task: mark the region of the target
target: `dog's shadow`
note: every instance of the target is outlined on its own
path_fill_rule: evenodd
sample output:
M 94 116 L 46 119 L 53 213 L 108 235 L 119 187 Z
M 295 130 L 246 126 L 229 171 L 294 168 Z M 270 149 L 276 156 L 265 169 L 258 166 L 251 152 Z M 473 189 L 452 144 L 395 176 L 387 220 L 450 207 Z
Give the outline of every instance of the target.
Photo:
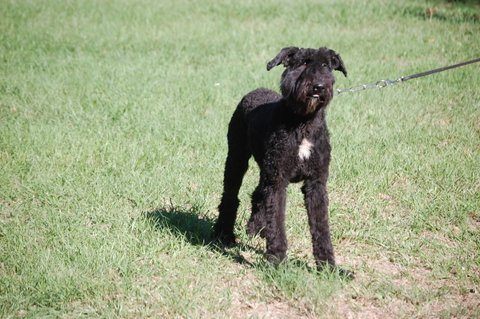
M 176 207 L 170 207 L 168 208 L 158 208 L 152 211 L 146 212 L 143 213 L 143 217 L 153 225 L 157 230 L 168 230 L 173 234 L 181 237 L 193 245 L 208 245 L 212 242 L 210 236 L 213 225 L 213 220 L 205 217 L 201 217 L 199 213 L 195 208 L 187 209 Z
M 200 209 L 193 208 L 187 209 L 172 206 L 168 208 L 160 208 L 147 212 L 142 213 L 144 218 L 160 231 L 169 231 L 175 236 L 182 238 L 194 246 L 203 246 L 207 247 L 213 251 L 226 257 L 237 263 L 257 269 L 261 272 L 271 276 L 272 272 L 270 264 L 262 259 L 261 261 L 248 261 L 243 255 L 243 253 L 261 255 L 265 254 L 260 250 L 252 246 L 248 243 L 238 243 L 232 247 L 226 247 L 217 242 L 211 236 L 214 220 L 201 215 Z M 309 265 L 303 260 L 293 258 L 284 264 L 283 269 L 289 269 L 294 272 L 300 270 L 310 273 L 318 273 L 317 269 Z M 353 278 L 353 272 L 348 271 L 338 268 L 330 272 L 337 273 L 342 278 L 350 280 Z M 280 270 L 279 275 L 283 271 Z
M 199 209 L 193 208 L 187 209 L 173 206 L 166 208 L 158 208 L 152 211 L 144 212 L 143 217 L 161 232 L 167 230 L 176 236 L 182 238 L 194 246 L 205 246 L 209 248 L 213 251 L 223 255 L 239 263 L 252 266 L 252 264 L 243 257 L 241 253 L 248 250 L 258 253 L 258 249 L 252 247 L 247 244 L 241 244 L 234 246 L 236 248 L 226 247 L 217 242 L 212 236 L 212 232 L 214 221 L 208 217 L 202 216 Z

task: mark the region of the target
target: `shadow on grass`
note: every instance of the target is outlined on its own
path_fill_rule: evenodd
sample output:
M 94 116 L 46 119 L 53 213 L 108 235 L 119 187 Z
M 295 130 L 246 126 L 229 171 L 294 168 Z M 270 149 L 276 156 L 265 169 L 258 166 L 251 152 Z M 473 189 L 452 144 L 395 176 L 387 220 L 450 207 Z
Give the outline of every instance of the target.
M 192 245 L 208 245 L 211 243 L 210 236 L 214 221 L 210 219 L 201 217 L 195 208 L 188 209 L 184 209 L 176 207 L 169 208 L 159 208 L 153 211 L 143 213 L 145 219 L 147 220 L 159 230 L 168 230 L 173 234 L 182 237 Z
M 173 234 L 182 238 L 194 246 L 205 246 L 241 264 L 253 265 L 242 256 L 240 252 L 249 251 L 253 251 L 257 253 L 259 251 L 248 245 L 237 245 L 233 248 L 227 248 L 212 239 L 211 235 L 213 227 L 215 221 L 207 217 L 202 217 L 198 209 L 194 208 L 186 209 L 178 207 L 169 207 L 167 208 L 161 208 L 148 212 L 143 213 L 144 218 L 152 224 L 157 229 L 162 231 L 167 230 Z
M 160 231 L 168 231 L 174 235 L 185 240 L 195 246 L 204 246 L 240 264 L 256 269 L 266 281 L 271 281 L 276 282 L 280 285 L 285 280 L 287 284 L 291 277 L 299 277 L 302 273 L 306 276 L 312 276 L 330 280 L 333 278 L 348 280 L 346 275 L 341 273 L 344 271 L 332 270 L 318 271 L 316 267 L 309 265 L 307 262 L 293 258 L 286 261 L 275 267 L 270 264 L 263 258 L 257 261 L 251 262 L 246 259 L 242 254 L 247 253 L 248 255 L 255 254 L 263 256 L 264 252 L 248 244 L 243 243 L 239 243 L 232 247 L 226 247 L 213 240 L 211 236 L 214 220 L 207 217 L 202 217 L 200 209 L 194 208 L 186 209 L 172 206 L 168 208 L 160 208 L 143 214 L 144 218 Z
M 437 1 L 436 5 L 426 6 L 418 5 L 405 7 L 400 10 L 401 14 L 408 17 L 413 17 L 428 20 L 436 20 L 448 23 L 460 24 L 461 23 L 471 23 L 476 24 L 480 23 L 480 15 L 478 11 L 479 5 L 478 0 L 458 0 L 453 2 L 447 1 Z

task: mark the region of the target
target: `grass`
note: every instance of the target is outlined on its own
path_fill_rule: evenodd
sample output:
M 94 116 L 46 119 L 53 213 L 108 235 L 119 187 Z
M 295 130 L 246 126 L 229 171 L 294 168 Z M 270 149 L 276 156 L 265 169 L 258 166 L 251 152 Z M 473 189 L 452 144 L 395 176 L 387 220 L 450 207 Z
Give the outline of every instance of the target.
M 0 265 L 0 317 L 125 318 L 154 317 L 191 318 L 265 318 L 312 317 L 341 318 L 480 317 L 480 170 L 480 118 L 479 65 L 472 65 L 379 90 L 340 95 L 333 100 L 328 115 L 333 153 L 329 185 L 331 224 L 338 261 L 346 268 L 356 271 L 356 280 L 346 281 L 336 274 L 314 272 L 306 220 L 298 185 L 289 187 L 288 214 L 289 262 L 276 269 L 264 265 L 262 240 L 246 238 L 244 228 L 249 210 L 248 197 L 255 186 L 258 171 L 253 163 L 242 188 L 238 227 L 240 246 L 224 250 L 208 245 L 208 235 L 215 218 L 221 190 L 228 118 L 243 94 L 259 86 L 277 88 L 281 69 L 265 72 L 265 65 L 283 46 L 330 47 L 340 52 L 349 72 L 349 78 L 337 77 L 337 87 L 347 87 L 384 78 L 394 78 L 475 58 L 480 54 L 478 4 L 474 1 L 306 1 L 233 1 L 213 2 L 129 0 L 115 1 L 3 1 L 0 7 Z

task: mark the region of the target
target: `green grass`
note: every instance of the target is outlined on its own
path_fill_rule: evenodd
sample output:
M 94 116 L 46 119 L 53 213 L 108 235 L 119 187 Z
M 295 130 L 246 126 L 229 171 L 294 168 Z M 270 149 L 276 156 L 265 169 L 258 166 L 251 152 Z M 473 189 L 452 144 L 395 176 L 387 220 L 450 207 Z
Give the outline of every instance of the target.
M 346 281 L 334 273 L 314 271 L 307 222 L 298 185 L 289 187 L 287 223 L 290 261 L 278 268 L 267 267 L 263 258 L 264 242 L 246 237 L 244 228 L 249 212 L 249 197 L 258 178 L 254 162 L 245 179 L 237 229 L 241 245 L 224 251 L 208 244 L 209 231 L 215 219 L 221 192 L 228 120 L 242 95 L 259 86 L 277 88 L 281 69 L 266 72 L 265 65 L 283 46 L 330 47 L 341 53 L 350 77 L 337 76 L 337 87 L 347 87 L 386 78 L 393 78 L 480 57 L 480 5 L 475 1 L 269 1 L 109 1 L 0 1 L 0 317 L 125 318 L 210 318 L 369 317 L 392 318 L 431 317 L 480 317 L 480 145 L 480 65 L 472 65 L 400 84 L 390 88 L 337 96 L 330 105 L 328 116 L 333 153 L 329 184 L 331 225 L 338 262 L 357 273 L 354 281 Z

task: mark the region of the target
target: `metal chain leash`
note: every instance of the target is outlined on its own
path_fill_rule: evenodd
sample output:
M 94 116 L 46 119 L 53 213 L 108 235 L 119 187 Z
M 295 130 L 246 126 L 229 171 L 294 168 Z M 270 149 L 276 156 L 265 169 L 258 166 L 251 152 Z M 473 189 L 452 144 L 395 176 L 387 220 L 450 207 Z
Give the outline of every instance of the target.
M 360 85 L 342 89 L 336 89 L 336 93 L 337 95 L 348 92 L 356 92 L 371 89 L 377 89 L 383 88 L 394 85 L 398 83 L 407 81 L 411 79 L 417 78 L 444 71 L 455 68 L 474 63 L 480 62 L 480 58 L 479 58 L 448 66 L 427 71 L 414 74 L 406 76 L 403 76 L 395 80 L 386 79 Z
M 402 78 L 400 78 L 396 80 L 380 80 L 376 82 L 373 82 L 347 88 L 341 89 L 336 89 L 337 96 L 338 95 L 347 92 L 354 92 L 378 88 L 382 88 L 396 84 L 402 81 Z

